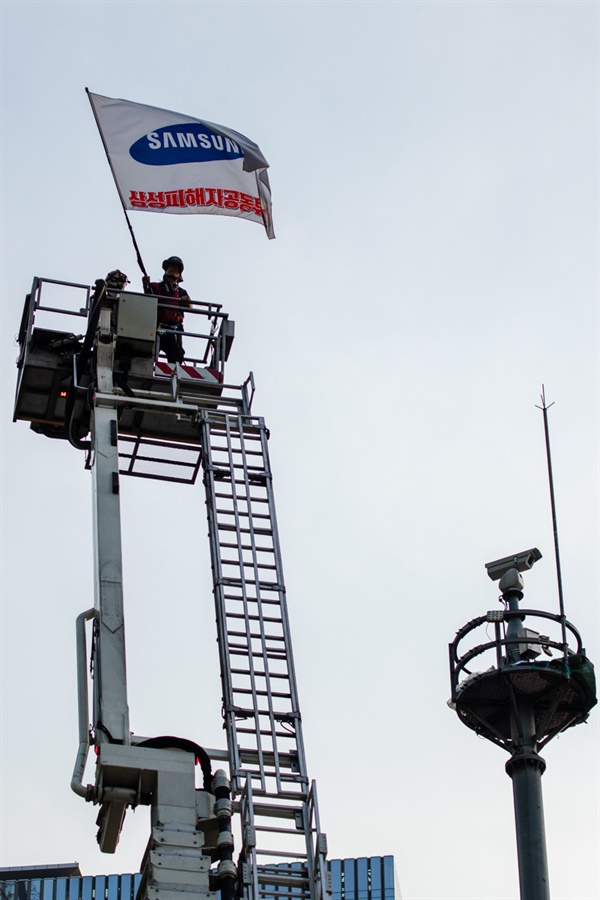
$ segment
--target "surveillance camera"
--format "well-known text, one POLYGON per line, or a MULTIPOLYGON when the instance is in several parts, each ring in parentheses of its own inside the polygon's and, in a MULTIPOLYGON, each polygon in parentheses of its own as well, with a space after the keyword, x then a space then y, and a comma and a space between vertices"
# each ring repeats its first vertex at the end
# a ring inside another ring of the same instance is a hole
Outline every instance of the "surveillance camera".
POLYGON ((501 579, 503 575, 511 569, 516 568, 518 572, 522 572, 531 569, 535 562, 542 558, 542 554, 536 547, 532 549, 490 562, 484 565, 491 580, 495 581, 501 579))

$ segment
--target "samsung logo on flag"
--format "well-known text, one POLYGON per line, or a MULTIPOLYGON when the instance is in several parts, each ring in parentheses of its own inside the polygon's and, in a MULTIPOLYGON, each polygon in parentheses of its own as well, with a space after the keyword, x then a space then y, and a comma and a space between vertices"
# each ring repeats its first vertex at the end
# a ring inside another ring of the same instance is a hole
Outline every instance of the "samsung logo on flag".
POLYGON ((129 152, 132 158, 142 164, 156 166, 238 159, 244 155, 234 140, 217 134, 204 126, 199 131, 199 126, 180 126, 175 125, 164 127, 143 136, 131 146, 129 152))

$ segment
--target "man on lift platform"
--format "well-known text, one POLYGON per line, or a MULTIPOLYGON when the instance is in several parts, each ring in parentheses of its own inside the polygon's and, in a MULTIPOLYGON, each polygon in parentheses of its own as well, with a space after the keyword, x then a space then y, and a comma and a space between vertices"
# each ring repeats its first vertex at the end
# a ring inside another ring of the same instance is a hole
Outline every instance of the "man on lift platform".
POLYGON ((162 266, 164 273, 163 280, 159 282, 151 282, 148 276, 144 276, 142 280, 144 292, 159 296, 158 321, 159 327, 167 329, 160 337, 160 348, 165 354, 169 363, 182 363, 185 356, 181 337, 184 315, 183 308, 191 306, 191 300, 186 290, 180 287, 184 265, 182 260, 176 256, 171 256, 163 261, 162 266))

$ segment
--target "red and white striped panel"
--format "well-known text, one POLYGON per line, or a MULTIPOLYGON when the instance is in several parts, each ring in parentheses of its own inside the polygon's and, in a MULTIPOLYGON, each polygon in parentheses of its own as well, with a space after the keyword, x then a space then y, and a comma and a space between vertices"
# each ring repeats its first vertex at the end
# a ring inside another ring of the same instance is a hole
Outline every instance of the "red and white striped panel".
POLYGON ((172 364, 162 361, 155 361, 155 374, 170 377, 177 371, 178 378, 181 380, 190 380, 203 381, 208 383, 219 384, 222 380, 222 376, 217 370, 209 368, 199 368, 189 365, 176 363, 172 364))

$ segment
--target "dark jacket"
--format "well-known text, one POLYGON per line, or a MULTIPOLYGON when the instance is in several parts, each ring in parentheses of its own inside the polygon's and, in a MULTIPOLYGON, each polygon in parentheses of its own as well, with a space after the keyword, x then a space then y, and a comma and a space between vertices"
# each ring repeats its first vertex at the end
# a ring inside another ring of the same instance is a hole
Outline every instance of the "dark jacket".
POLYGON ((165 280, 158 282, 151 282, 145 292, 160 297, 159 304, 168 303, 170 308, 159 306, 158 313, 158 323, 171 327, 177 326, 182 324, 184 317, 183 308, 190 306, 191 300, 186 290, 178 286, 174 288, 165 280))

